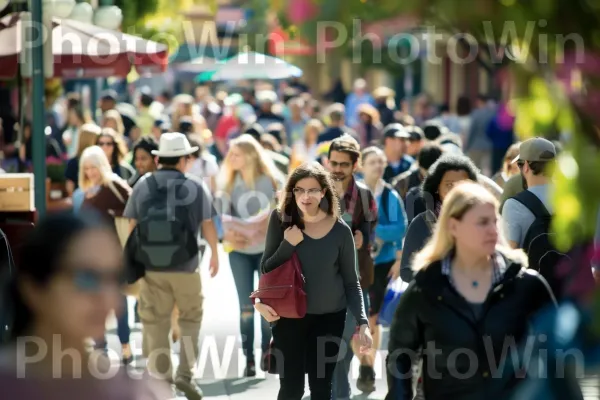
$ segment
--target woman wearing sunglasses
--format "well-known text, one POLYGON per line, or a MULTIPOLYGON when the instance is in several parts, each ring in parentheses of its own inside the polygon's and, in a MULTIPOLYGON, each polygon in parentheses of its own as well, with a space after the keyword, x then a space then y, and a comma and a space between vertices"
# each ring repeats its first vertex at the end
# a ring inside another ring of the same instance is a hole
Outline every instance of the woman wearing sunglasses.
POLYGON ((101 219, 91 215, 76 216, 70 213, 50 216, 40 222, 25 241, 20 253, 19 262, 4 298, 0 303, 12 318, 7 321, 10 327, 7 344, 0 352, 0 383, 2 398, 21 399, 84 399, 88 400, 119 399, 123 400, 142 399, 166 399, 171 397, 171 391, 157 382, 132 379, 122 372, 107 373, 106 357, 92 357, 86 347, 86 340, 91 337, 101 337, 104 333, 106 320, 111 310, 120 306, 120 291, 124 273, 120 246, 114 233, 101 219))

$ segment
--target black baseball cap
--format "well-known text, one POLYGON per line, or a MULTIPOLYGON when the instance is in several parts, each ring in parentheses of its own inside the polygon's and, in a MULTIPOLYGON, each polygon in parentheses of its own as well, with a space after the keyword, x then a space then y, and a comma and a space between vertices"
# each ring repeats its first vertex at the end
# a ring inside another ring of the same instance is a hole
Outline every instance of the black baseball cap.
POLYGON ((409 135, 409 140, 412 142, 417 142, 423 140, 425 137, 423 130, 420 127, 416 126, 409 126, 405 128, 409 135))
POLYGON ((383 138, 391 138, 410 139, 410 134, 402 124, 398 123, 393 123, 386 126, 383 131, 383 138))

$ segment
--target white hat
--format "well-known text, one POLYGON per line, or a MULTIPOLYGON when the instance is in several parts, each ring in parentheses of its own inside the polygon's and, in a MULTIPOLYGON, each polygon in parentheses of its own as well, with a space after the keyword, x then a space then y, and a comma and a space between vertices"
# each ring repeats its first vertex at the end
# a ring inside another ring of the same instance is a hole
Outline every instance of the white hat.
POLYGON ((199 150, 198 146, 191 147, 187 138, 184 134, 176 132, 163 133, 160 138, 159 150, 153 150, 151 154, 161 157, 180 157, 192 154, 199 150))

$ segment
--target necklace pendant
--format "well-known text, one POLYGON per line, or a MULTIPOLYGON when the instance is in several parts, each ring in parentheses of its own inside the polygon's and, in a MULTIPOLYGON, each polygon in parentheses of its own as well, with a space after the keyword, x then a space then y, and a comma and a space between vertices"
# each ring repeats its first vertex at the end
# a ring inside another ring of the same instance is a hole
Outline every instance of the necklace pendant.
POLYGON ((477 288, 479 284, 478 281, 473 281, 472 284, 473 288, 477 288))

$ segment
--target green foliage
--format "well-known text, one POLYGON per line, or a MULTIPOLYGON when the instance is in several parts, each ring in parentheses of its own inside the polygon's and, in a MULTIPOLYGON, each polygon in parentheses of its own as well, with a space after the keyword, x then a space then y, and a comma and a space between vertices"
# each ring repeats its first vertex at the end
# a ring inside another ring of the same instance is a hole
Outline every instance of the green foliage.
POLYGON ((159 0, 115 0, 115 5, 121 9, 123 13, 123 18, 122 29, 125 31, 133 27, 139 28, 139 22, 143 20, 147 16, 153 13, 157 10, 159 4, 159 0))

